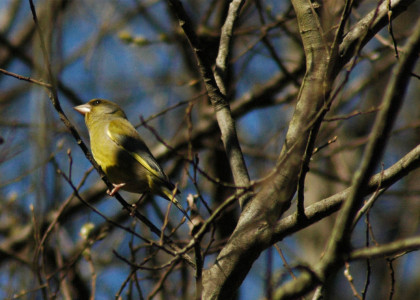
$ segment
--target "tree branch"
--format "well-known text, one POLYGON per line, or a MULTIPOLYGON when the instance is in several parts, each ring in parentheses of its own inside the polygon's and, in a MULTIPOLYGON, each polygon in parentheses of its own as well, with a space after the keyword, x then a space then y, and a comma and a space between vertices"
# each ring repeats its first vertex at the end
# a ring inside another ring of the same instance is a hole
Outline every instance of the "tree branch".
POLYGON ((401 240, 398 240, 388 244, 372 247, 368 247, 355 250, 350 253, 349 258, 350 260, 354 260, 374 258, 385 257, 399 254, 403 252, 407 252, 420 249, 420 236, 416 236, 418 237, 414 237, 401 240))
POLYGON ((345 204, 338 217, 330 240, 325 254, 320 262, 315 269, 316 274, 305 272, 295 280, 287 283, 276 291, 276 299, 292 299, 303 295, 311 290, 317 285, 322 282, 337 269, 342 266, 350 250, 350 239, 353 220, 358 210, 363 205, 363 200, 370 176, 382 156, 388 137, 392 128, 403 99, 415 62, 418 58, 418 53, 420 49, 420 20, 419 20, 415 31, 408 41, 405 55, 395 69, 394 75, 390 79, 381 110, 376 119, 369 143, 364 154, 361 165, 353 179, 352 187, 346 200, 345 204))
MULTIPOLYGON (((359 48, 361 49, 368 42, 383 28, 388 24, 389 20, 388 11, 389 13, 388 1, 383 1, 379 7, 374 9, 356 24, 352 28, 349 32, 346 33, 341 44, 340 43, 339 49, 340 61, 336 68, 337 72, 347 63, 349 62, 359 48)), ((416 0, 394 0, 390 2, 392 11, 391 20, 394 19, 407 9, 407 7, 416 0)))
POLYGON ((324 82, 328 64, 328 53, 323 40, 322 33, 314 28, 318 29, 317 16, 314 15, 309 2, 305 1, 293 1, 297 16, 306 56, 306 74, 298 96, 298 101, 286 136, 286 140, 274 170, 271 174, 261 185, 261 189, 250 203, 245 206, 234 232, 226 245, 219 254, 215 263, 210 269, 206 270, 203 277, 204 299, 230 299, 245 277, 254 262, 263 250, 270 246, 274 226, 278 219, 289 206, 296 189, 298 175, 300 171, 304 154, 306 150, 310 133, 319 116, 319 111, 322 107, 326 98, 324 82))
MULTIPOLYGON (((272 244, 280 241, 287 236, 289 236, 305 228, 334 213, 339 210, 342 204, 349 196, 352 186, 342 191, 325 199, 319 201, 305 208, 305 212, 306 220, 299 220, 296 213, 284 218, 278 222, 274 231, 272 244)), ((418 145, 396 163, 384 171, 373 176, 366 187, 364 196, 368 195, 376 190, 380 184, 382 188, 388 188, 392 185, 400 180, 414 170, 418 169, 420 166, 420 145, 418 145)))
MULTIPOLYGON (((239 186, 249 186, 249 176, 245 164, 239 142, 237 136, 235 123, 231 113, 230 106, 225 96, 220 90, 217 84, 208 59, 207 54, 202 47, 199 40, 194 31, 192 23, 184 10, 180 1, 176 0, 169 0, 170 7, 177 16, 180 25, 189 41, 194 52, 197 60, 199 71, 205 84, 206 89, 215 112, 225 150, 230 164, 235 184, 239 186)), ((240 2, 231 6, 230 14, 233 16, 227 18, 232 24, 226 25, 225 30, 221 33, 228 36, 221 38, 229 44, 229 30, 232 30, 237 14, 240 8, 240 2)), ((223 54, 220 54, 220 60, 225 60, 221 58, 228 54, 228 45, 224 44, 223 54)))

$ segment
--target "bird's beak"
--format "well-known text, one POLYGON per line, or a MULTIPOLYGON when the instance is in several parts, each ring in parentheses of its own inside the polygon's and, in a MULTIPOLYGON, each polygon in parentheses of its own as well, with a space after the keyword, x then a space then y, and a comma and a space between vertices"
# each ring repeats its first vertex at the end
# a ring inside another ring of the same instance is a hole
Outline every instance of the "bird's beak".
POLYGON ((88 104, 82 104, 84 105, 80 105, 75 107, 72 107, 81 114, 84 115, 87 113, 89 113, 91 110, 91 106, 88 104))

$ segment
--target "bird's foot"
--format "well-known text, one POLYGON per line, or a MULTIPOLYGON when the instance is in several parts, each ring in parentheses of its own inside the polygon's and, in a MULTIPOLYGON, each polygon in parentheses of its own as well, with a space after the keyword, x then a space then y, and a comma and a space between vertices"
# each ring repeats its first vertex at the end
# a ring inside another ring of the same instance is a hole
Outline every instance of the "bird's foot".
POLYGON ((113 184, 114 188, 111 190, 110 191, 108 188, 107 193, 109 196, 114 196, 119 190, 120 189, 126 185, 126 183, 121 183, 119 184, 113 184))

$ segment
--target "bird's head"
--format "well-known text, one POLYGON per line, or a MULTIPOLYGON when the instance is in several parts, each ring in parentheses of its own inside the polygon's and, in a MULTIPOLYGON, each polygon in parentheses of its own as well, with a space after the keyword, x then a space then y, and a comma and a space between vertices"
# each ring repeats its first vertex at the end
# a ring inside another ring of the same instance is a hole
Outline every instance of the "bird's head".
POLYGON ((87 122, 91 119, 101 118, 114 117, 119 117, 126 118, 126 116, 122 109, 115 103, 111 101, 103 99, 93 99, 88 102, 82 105, 74 107, 74 109, 80 113, 85 116, 86 122, 87 122))

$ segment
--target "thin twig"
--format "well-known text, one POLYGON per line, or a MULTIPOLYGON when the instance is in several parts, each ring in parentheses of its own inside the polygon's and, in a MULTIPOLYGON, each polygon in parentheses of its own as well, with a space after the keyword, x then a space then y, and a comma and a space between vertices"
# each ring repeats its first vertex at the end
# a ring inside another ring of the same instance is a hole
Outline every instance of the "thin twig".
POLYGON ((353 293, 353 296, 360 300, 362 300, 362 296, 359 294, 354 284, 354 281, 352 276, 350 272, 350 265, 347 261, 345 264, 345 266, 344 275, 347 280, 349 283, 353 293))
POLYGON ((36 84, 47 88, 49 89, 52 87, 51 84, 45 83, 39 80, 36 80, 32 78, 24 76, 14 73, 8 71, 1 68, 0 67, 0 72, 4 74, 18 79, 21 80, 36 84))

